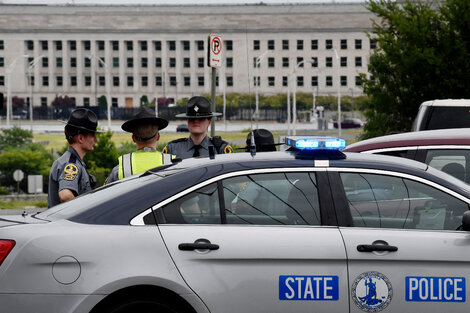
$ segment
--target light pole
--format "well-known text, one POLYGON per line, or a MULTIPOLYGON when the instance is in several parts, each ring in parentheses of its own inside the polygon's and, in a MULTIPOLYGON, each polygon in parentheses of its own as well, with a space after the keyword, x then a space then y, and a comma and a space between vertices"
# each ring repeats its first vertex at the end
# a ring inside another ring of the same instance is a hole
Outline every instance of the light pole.
POLYGON ((334 53, 335 53, 335 57, 337 61, 337 67, 338 87, 337 91, 338 103, 338 117, 337 121, 338 127, 338 137, 342 138, 341 137, 341 120, 342 122, 341 113, 341 102, 340 87, 341 83, 340 74, 340 59, 336 49, 333 49, 334 53))
POLYGON ((28 79, 30 90, 30 100, 29 111, 30 115, 31 131, 33 128, 33 95, 32 76, 32 71, 36 66, 38 61, 44 57, 47 56, 43 54, 43 55, 38 56, 28 63, 28 79))
POLYGON ((11 87, 11 75, 16 64, 19 58, 25 58, 30 57, 27 55, 22 55, 18 56, 11 62, 6 70, 7 86, 7 100, 6 127, 10 126, 10 120, 12 113, 12 108, 11 87))
MULTIPOLYGON (((104 66, 106 75, 108 77, 108 81, 104 83, 106 84, 107 99, 107 113, 108 125, 108 129, 111 130, 111 91, 110 93, 111 78, 109 68, 102 58, 92 54, 86 57, 91 60, 90 61, 94 58, 95 59, 104 66)), ((96 91, 97 85, 97 80, 95 75, 95 91, 96 91)), ((95 73, 96 75, 96 66, 95 68, 95 73)), ((95 98, 96 100, 96 95, 95 98)))
POLYGON ((260 82, 259 77, 259 69, 261 61, 264 59, 269 52, 272 52, 272 50, 268 50, 256 58, 255 67, 256 65, 256 75, 255 94, 255 107, 256 105, 255 113, 256 123, 256 127, 258 130, 259 110, 259 100, 258 87, 260 82))
MULTIPOLYGON (((293 135, 296 135, 296 120, 297 116, 296 111, 296 87, 297 83, 296 78, 296 69, 304 64, 305 62, 306 61, 313 64, 315 60, 311 59, 308 59, 310 60, 303 60, 297 63, 293 70, 292 71, 290 76, 292 76, 295 78, 293 84, 293 104, 292 111, 293 131, 293 135)), ((289 90, 289 83, 288 85, 288 92, 289 90)), ((290 131, 290 127, 289 126, 289 131, 290 131)), ((288 133, 290 136, 290 132, 288 133)))

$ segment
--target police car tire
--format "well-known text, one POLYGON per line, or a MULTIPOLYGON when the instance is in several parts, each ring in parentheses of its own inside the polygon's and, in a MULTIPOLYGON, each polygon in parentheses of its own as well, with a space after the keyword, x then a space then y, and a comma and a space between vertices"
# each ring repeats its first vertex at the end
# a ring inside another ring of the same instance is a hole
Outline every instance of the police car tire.
POLYGON ((136 313, 134 312, 143 313, 183 313, 184 311, 172 307, 164 302, 160 301, 157 299, 129 299, 113 305, 112 305, 102 312, 105 313, 136 313))

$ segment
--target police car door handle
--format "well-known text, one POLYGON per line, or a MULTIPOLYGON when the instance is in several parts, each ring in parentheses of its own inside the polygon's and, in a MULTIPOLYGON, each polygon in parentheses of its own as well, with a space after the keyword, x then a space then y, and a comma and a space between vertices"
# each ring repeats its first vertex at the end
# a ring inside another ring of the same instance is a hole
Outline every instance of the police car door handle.
POLYGON ((179 244, 178 248, 183 251, 202 250, 218 250, 220 245, 202 242, 198 242, 200 243, 183 243, 179 244))
POLYGON ((395 252, 398 250, 398 247, 394 246, 378 244, 366 245, 368 244, 362 244, 357 246, 357 250, 360 252, 372 252, 376 251, 380 252, 384 251, 395 252))

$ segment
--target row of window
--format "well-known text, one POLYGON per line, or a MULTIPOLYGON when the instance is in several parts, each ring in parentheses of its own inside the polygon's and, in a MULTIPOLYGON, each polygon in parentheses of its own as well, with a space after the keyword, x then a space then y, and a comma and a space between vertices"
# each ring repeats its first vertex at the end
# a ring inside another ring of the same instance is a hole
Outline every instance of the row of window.
MULTIPOLYGON (((312 67, 318 67, 319 65, 318 57, 313 57, 309 59, 305 59, 302 57, 296 57, 296 66, 303 68, 306 63, 310 63, 312 67)), ((286 67, 286 68, 290 67, 290 62, 291 58, 287 57, 282 57, 281 61, 282 63, 282 67, 286 67)), ((276 60, 274 57, 270 57, 266 60, 269 68, 274 68, 276 64, 276 60)), ((325 57, 325 67, 333 67, 333 57, 325 57)), ((340 57, 340 67, 348 67, 348 57, 340 57)), ((362 67, 362 56, 358 56, 354 58, 356 67, 362 67)), ((261 63, 259 62, 259 58, 255 57, 253 60, 253 67, 260 67, 261 63)))
MULTIPOLYGON (((310 42, 310 46, 311 50, 319 50, 319 40, 313 38, 310 42)), ((266 40, 266 46, 267 50, 275 50, 276 47, 275 40, 266 40)), ((326 39, 324 43, 325 50, 334 49, 333 40, 331 39, 326 39)), ((348 39, 341 39, 339 43, 340 49, 344 50, 348 49, 348 39)), ((354 48, 357 50, 361 50, 363 45, 362 44, 362 39, 354 39, 354 48)), ((290 40, 282 40, 281 44, 282 50, 290 50, 290 40)), ((304 40, 300 39, 296 41, 296 50, 304 50, 304 40)), ((253 40, 253 50, 261 50, 261 40, 253 40)), ((376 49, 376 41, 370 38, 369 45, 370 49, 376 49)))
MULTIPOLYGON (((86 51, 91 51, 92 41, 88 40, 78 42, 74 40, 69 40, 65 42, 69 51, 75 51, 78 49, 78 45, 82 44, 82 49, 86 51)), ((60 40, 53 40, 52 43, 56 51, 62 51, 64 48, 64 42, 60 40)), ((134 51, 134 41, 126 40, 121 43, 127 51, 134 51)), ((141 40, 142 41, 137 41, 140 51, 148 51, 149 47, 149 41, 141 40)), ((193 43, 198 51, 204 51, 205 45, 206 44, 204 40, 197 40, 193 43)), ((105 51, 105 40, 98 40, 94 42, 98 51, 105 51)), ((170 51, 176 51, 177 41, 173 40, 166 41, 169 52, 170 51)), ((188 40, 184 40, 180 41, 182 50, 189 51, 192 43, 188 40)), ((121 42, 113 39, 110 43, 112 51, 119 51, 121 42)), ((45 51, 49 50, 49 41, 45 40, 39 40, 39 44, 42 50, 45 51)), ((233 40, 226 40, 224 43, 224 50, 229 51, 233 50, 233 40)), ((162 51, 162 41, 151 41, 152 44, 155 51, 162 51)), ((27 50, 34 50, 34 40, 28 40, 24 42, 27 50)))
MULTIPOLYGON (((269 87, 276 87, 276 78, 273 76, 267 76, 267 83, 269 87)), ((333 87, 333 76, 325 76, 325 86, 329 87, 333 87)), ((297 87, 304 87, 304 76, 297 76, 296 83, 297 87)), ((319 80, 318 76, 311 76, 311 86, 315 87, 319 85, 319 80)), ((340 76, 340 86, 348 86, 348 80, 347 76, 340 76)), ((253 85, 256 86, 256 85, 260 86, 261 82, 261 79, 258 75, 253 78, 253 85)), ((288 76, 282 76, 282 86, 287 88, 288 84, 288 76)), ((355 86, 361 86, 362 82, 360 76, 355 76, 355 86)))

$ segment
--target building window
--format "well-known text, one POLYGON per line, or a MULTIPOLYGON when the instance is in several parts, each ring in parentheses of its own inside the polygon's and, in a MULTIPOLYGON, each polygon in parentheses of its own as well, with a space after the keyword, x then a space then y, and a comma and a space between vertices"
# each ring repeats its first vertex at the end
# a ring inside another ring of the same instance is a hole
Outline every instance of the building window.
POLYGON ((253 50, 260 50, 260 41, 258 40, 253 40, 253 50))
POLYGON ((69 47, 70 51, 76 51, 76 41, 69 41, 69 47))
POLYGON ((189 76, 185 76, 184 79, 184 86, 190 86, 190 78, 189 76))
POLYGON ((170 58, 169 61, 169 67, 172 68, 176 67, 176 58, 170 58))
POLYGON ((318 50, 318 40, 314 39, 315 40, 311 40, 311 50, 318 50))
POLYGON ((340 63, 341 67, 347 67, 347 57, 340 57, 340 63))
POLYGON ((359 50, 362 49, 362 40, 360 39, 356 39, 355 42, 355 49, 359 50))
POLYGON ((46 107, 47 105, 47 97, 42 97, 40 98, 41 102, 41 106, 43 107, 46 107))
POLYGON ((105 66, 103 65, 105 62, 105 58, 103 57, 98 58, 102 61, 97 60, 97 61, 99 68, 103 68, 105 66))
POLYGON ((98 78, 99 82, 99 86, 105 86, 105 76, 99 76, 98 78))
POLYGON ((358 56, 360 57, 355 57, 355 66, 358 67, 362 67, 362 57, 358 56))
POLYGON ((176 49, 176 41, 167 41, 168 47, 169 50, 171 51, 175 51, 176 49))
POLYGON ((326 86, 331 86, 333 85, 332 76, 326 76, 326 86))
POLYGON ((303 40, 297 40, 297 50, 303 50, 303 40))
POLYGON ((269 76, 268 79, 268 86, 273 87, 275 86, 275 77, 271 76, 269 76))
POLYGON ((155 85, 158 86, 162 86, 162 77, 160 76, 156 76, 155 79, 155 85))
POLYGON ((233 66, 233 59, 232 57, 228 57, 226 60, 226 67, 228 68, 232 68, 233 66))
POLYGON ((204 41, 202 40, 198 40, 197 43, 197 50, 200 51, 204 51, 204 41))
POLYGON ((282 60, 282 67, 289 67, 289 58, 287 57, 283 57, 282 60))
POLYGON ((148 77, 146 76, 142 76, 141 79, 141 84, 143 87, 147 87, 148 85, 148 77))
POLYGON ((127 86, 132 87, 134 84, 134 80, 133 76, 127 76, 127 86))
POLYGON ((233 49, 233 42, 232 40, 229 40, 225 41, 225 49, 228 51, 232 51, 233 49))
POLYGON ((147 41, 139 41, 139 43, 141 51, 146 51, 148 50, 148 46, 147 41))
POLYGON ((188 51, 190 50, 190 42, 188 41, 182 41, 183 49, 183 50, 188 51))
POLYGON ((90 105, 90 98, 88 97, 84 97, 83 99, 83 103, 85 107, 89 107, 90 105))
POLYGON ((200 68, 204 68, 204 58, 202 57, 200 58, 198 58, 198 67, 200 68))
POLYGON ((118 98, 114 97, 112 97, 112 107, 117 107, 118 105, 118 98))
POLYGON ((347 86, 347 76, 341 76, 340 79, 341 86, 347 86))
POLYGON ((328 49, 333 49, 333 43, 331 39, 326 39, 325 42, 325 49, 330 50, 328 49))
POLYGON ((42 50, 47 51, 48 49, 48 41, 43 41, 39 42, 41 43, 42 50))
POLYGON ((233 87, 233 77, 231 76, 227 76, 226 79, 227 87, 233 87))
POLYGON ((26 40, 26 45, 28 50, 33 50, 34 48, 34 42, 32 40, 28 40, 27 42, 26 40))
POLYGON ((355 85, 357 86, 361 86, 362 84, 362 80, 360 76, 355 76, 355 85))
POLYGON ((259 67, 260 67, 260 63, 258 63, 258 59, 259 58, 255 57, 253 59, 253 66, 254 68, 259 67))
POLYGON ((314 68, 318 67, 318 57, 312 57, 311 59, 311 63, 312 67, 316 67, 314 68))
POLYGON ((70 60, 70 67, 72 68, 76 68, 77 66, 77 58, 75 57, 71 57, 70 60))
POLYGON ((111 42, 112 46, 112 50, 115 51, 119 51, 119 41, 113 41, 111 42))
POLYGON ((0 40, 0 50, 4 50, 4 40, 0 40))
POLYGON ((372 50, 376 48, 377 46, 377 41, 374 39, 370 39, 370 49, 372 50))
POLYGON ((341 39, 340 43, 340 47, 342 50, 346 50, 347 48, 347 39, 341 39))
POLYGON ((285 50, 289 50, 289 40, 282 40, 282 49, 285 50))
POLYGON ((297 76, 297 86, 300 87, 304 86, 304 77, 302 76, 297 76))
POLYGON ((4 58, 2 57, 0 57, 0 67, 4 67, 4 58))
POLYGON ((154 41, 154 49, 157 51, 161 51, 161 45, 162 47, 161 42, 162 41, 154 41))
POLYGON ((55 47, 57 51, 61 51, 63 46, 62 45, 62 41, 55 41, 55 47))
POLYGON ((34 86, 35 84, 35 77, 34 76, 30 76, 29 79, 29 86, 34 86))
POLYGON ((85 86, 91 86, 91 76, 85 76, 85 86))
POLYGON ((168 77, 170 78, 170 86, 176 86, 177 84, 176 76, 172 76, 168 77))
POLYGON ((113 57, 113 67, 115 68, 119 68, 119 57, 113 57))
POLYGON ((268 40, 267 45, 268 50, 274 50, 275 48, 275 41, 273 40, 268 40))
POLYGON ((318 86, 318 76, 312 76, 311 79, 311 86, 318 86))
POLYGON ((97 46, 99 51, 104 51, 105 49, 105 42, 101 40, 97 41, 97 46))
POLYGON ((325 60, 326 67, 332 67, 333 65, 332 57, 326 57, 326 62, 325 60))
POLYGON ((134 64, 133 62, 133 58, 132 57, 128 57, 130 58, 127 58, 127 67, 129 68, 133 68, 134 64))
POLYGON ((198 76, 198 86, 204 86, 205 82, 204 81, 204 76, 198 76))
POLYGON ((63 77, 61 76, 57 76, 57 78, 56 82, 58 87, 64 86, 63 85, 63 77))
POLYGON ((87 57, 85 57, 84 62, 84 67, 87 68, 91 67, 91 59, 87 57))
POLYGON ((148 58, 146 57, 142 57, 141 60, 141 67, 143 68, 147 68, 148 66, 148 58))
POLYGON ((162 61, 160 57, 156 57, 158 58, 155 58, 155 67, 160 68, 162 67, 162 61))
POLYGON ((42 67, 47 68, 49 63, 48 60, 48 58, 47 57, 43 57, 42 60, 42 67))
POLYGON ((133 49, 133 42, 131 41, 125 41, 126 47, 126 48, 128 51, 132 51, 133 49))
POLYGON ((297 66, 301 68, 304 67, 304 61, 303 57, 297 57, 297 66))
POLYGON ((287 87, 288 85, 288 78, 287 76, 283 76, 282 79, 282 86, 287 87))
POLYGON ((77 77, 75 76, 71 76, 70 79, 71 86, 77 86, 77 77))
POLYGON ((269 57, 268 60, 268 67, 272 68, 275 67, 275 58, 273 57, 269 57))
POLYGON ((254 82, 253 80, 254 86, 260 86, 260 78, 261 77, 257 76, 252 77, 254 78, 254 82))
POLYGON ((184 58, 183 61, 183 65, 185 68, 189 68, 190 66, 190 58, 184 58))
POLYGON ((119 76, 113 76, 113 85, 114 87, 118 87, 120 84, 120 80, 119 76))

